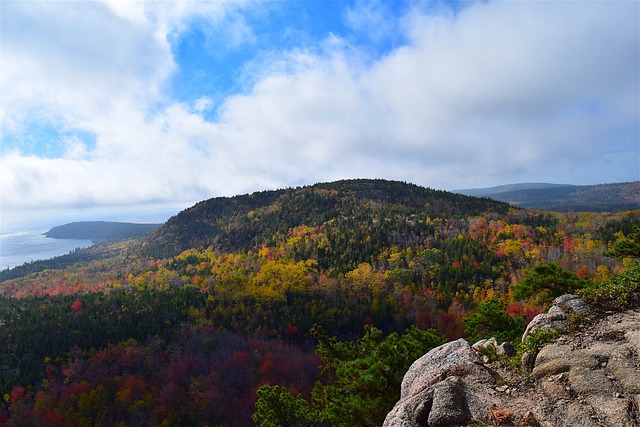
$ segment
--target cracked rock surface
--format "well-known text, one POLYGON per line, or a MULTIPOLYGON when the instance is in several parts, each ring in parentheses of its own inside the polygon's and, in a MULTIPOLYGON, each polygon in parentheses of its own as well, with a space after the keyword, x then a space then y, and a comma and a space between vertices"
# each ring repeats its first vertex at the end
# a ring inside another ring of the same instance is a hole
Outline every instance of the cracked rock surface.
POLYGON ((384 427, 434 427, 477 425, 531 426, 554 427, 558 426, 577 427, 601 426, 622 427, 640 426, 640 308, 618 313, 612 313, 600 319, 586 322, 577 332, 559 337, 539 351, 529 377, 516 369, 509 369, 501 362, 483 362, 466 340, 460 339, 435 348, 414 362, 403 380, 400 400, 386 418, 384 427))
POLYGON ((563 336, 556 341, 542 348, 536 359, 535 366, 531 374, 543 392, 542 402, 531 408, 542 426, 640 426, 640 360, 638 356, 640 352, 640 311, 628 311, 611 315, 572 336, 563 336))
POLYGON ((493 402, 492 387, 496 382, 493 371, 482 363, 466 340, 460 339, 435 348, 414 362, 403 379, 401 391, 401 399, 387 417, 383 426, 435 426, 442 427, 454 425, 463 425, 474 419, 485 418, 487 414, 487 402, 493 402))

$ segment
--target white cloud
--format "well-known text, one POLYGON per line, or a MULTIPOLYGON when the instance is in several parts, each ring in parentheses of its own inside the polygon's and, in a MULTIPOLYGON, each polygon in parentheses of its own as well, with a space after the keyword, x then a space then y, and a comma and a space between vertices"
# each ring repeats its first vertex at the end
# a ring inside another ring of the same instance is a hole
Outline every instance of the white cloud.
POLYGON ((574 174, 576 182, 588 182, 588 171, 598 164, 613 130, 637 120, 637 26, 622 3, 612 8, 591 2, 585 9, 571 4, 507 3, 478 4, 456 17, 419 15, 409 30, 413 42, 382 59, 370 70, 363 72, 340 51, 332 51, 311 61, 306 57, 299 69, 263 79, 250 95, 231 99, 226 105, 223 123, 248 151, 262 153, 260 159, 272 159, 275 170, 285 170, 295 176, 308 176, 316 171, 339 170, 344 175, 379 176, 410 179, 428 185, 450 188, 472 184, 480 176, 485 184, 499 183, 510 175, 525 179, 560 179, 554 172, 556 155, 584 165, 583 175, 574 174), (636 102, 623 113, 616 106, 629 92, 636 102), (585 105, 596 101, 604 110, 592 118, 585 105))
POLYGON ((99 2, 74 2, 72 8, 66 2, 3 2, 2 97, 3 108, 2 125, 11 127, 39 120, 62 120, 71 126, 84 127, 123 100, 142 107, 156 99, 160 94, 161 86, 175 67, 168 47, 154 37, 154 29, 149 21, 132 22, 110 12, 99 2))
POLYGON ((63 145, 66 147, 65 150, 64 157, 73 160, 79 160, 87 158, 89 156, 89 152, 87 146, 81 139, 76 136, 71 136, 69 137, 64 137, 62 141, 63 145))
MULTIPOLYGON (((392 19, 393 15, 386 10, 384 4, 377 0, 373 1, 369 0, 367 1, 357 0, 353 7, 348 7, 345 13, 345 22, 356 31, 364 34, 375 42, 380 42, 389 37, 394 37, 394 33, 397 31, 396 20, 392 19)), ((392 8, 403 4, 399 2, 394 4, 385 5, 392 8)))
POLYGON ((193 108, 194 112, 198 113, 202 113, 212 108, 213 106, 213 101, 208 97, 199 97, 195 102, 193 108))
MULTIPOLYGON (((253 33, 232 5, 205 2, 119 3, 47 3, 13 2, 2 4, 2 126, 15 133, 37 120, 53 121, 95 135, 95 146, 78 139, 67 139, 63 158, 49 159, 21 153, 19 149, 2 151, 2 209, 60 206, 112 205, 182 200, 189 203, 206 197, 352 177, 376 177, 406 180, 437 188, 459 188, 527 181, 586 183, 639 179, 638 162, 638 4, 633 2, 496 2, 475 4, 455 14, 433 14, 412 10, 400 19, 408 43, 371 64, 363 59, 372 57, 336 34, 312 49, 262 54, 264 62, 243 69, 252 85, 247 93, 230 97, 219 107, 217 121, 207 121, 202 115, 213 106, 205 95, 186 106, 165 96, 169 79, 180 65, 174 62, 170 44, 194 20, 210 19, 219 29, 234 25, 237 43, 250 42, 253 33)), ((365 21, 374 22, 382 17, 374 7, 365 21)), ((365 25, 351 16, 351 25, 365 25)))

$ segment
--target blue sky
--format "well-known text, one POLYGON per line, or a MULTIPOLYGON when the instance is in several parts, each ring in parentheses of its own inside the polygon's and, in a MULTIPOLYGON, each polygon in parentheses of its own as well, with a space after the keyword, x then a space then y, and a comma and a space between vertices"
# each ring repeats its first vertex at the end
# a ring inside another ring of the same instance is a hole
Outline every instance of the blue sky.
MULTIPOLYGON (((412 7, 424 9, 438 7, 453 13, 458 9, 457 4, 402 2, 398 1, 373 3, 331 0, 318 1, 274 1, 254 3, 222 23, 212 22, 204 17, 195 18, 186 30, 170 35, 172 54, 179 67, 170 80, 172 99, 182 102, 193 103, 205 96, 217 107, 230 95, 249 92, 255 82, 255 68, 261 67, 265 61, 278 61, 276 56, 297 50, 304 50, 321 55, 327 39, 334 37, 349 45, 371 63, 388 54, 405 41, 402 32, 398 28, 403 18, 412 7), (377 20, 384 20, 384 25, 380 24, 377 20)), ((213 107, 203 114, 209 120, 215 120, 217 108, 213 107)))
POLYGON ((640 180, 639 2, 547 1, 510 2, 380 1, 246 1, 135 2, 111 1, 2 1, 0 61, 0 201, 3 217, 50 210, 186 206, 206 198, 357 177, 397 179, 440 189, 473 188, 520 182, 591 184, 640 180))

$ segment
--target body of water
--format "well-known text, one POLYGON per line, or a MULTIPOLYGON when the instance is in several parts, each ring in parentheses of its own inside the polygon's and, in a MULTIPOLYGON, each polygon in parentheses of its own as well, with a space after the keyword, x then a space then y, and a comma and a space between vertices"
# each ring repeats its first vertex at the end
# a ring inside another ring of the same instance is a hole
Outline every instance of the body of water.
POLYGON ((49 230, 44 229, 42 230, 20 231, 3 231, 0 235, 0 269, 12 268, 32 261, 48 259, 61 255, 65 255, 77 248, 87 247, 92 245, 91 240, 68 239, 59 239, 47 238, 42 234, 49 230))
POLYGON ((123 207, 101 207, 82 209, 60 209, 25 211, 2 211, 0 218, 0 270, 11 268, 33 261, 48 259, 61 255, 67 254, 77 248, 92 246, 91 240, 61 239, 46 238, 43 234, 53 227, 77 221, 104 221, 142 223, 162 223, 186 207, 179 204, 173 205, 133 206, 123 207))

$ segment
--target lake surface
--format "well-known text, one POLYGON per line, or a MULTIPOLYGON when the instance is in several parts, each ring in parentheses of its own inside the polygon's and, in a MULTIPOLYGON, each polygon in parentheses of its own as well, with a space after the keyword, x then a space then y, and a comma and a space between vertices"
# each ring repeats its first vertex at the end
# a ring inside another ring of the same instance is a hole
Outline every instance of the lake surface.
POLYGON ((92 245, 91 240, 69 239, 58 239, 48 238, 42 235, 47 229, 40 230, 20 231, 3 231, 0 234, 0 269, 12 268, 32 261, 48 259, 61 255, 65 255, 77 248, 87 247, 92 245))

